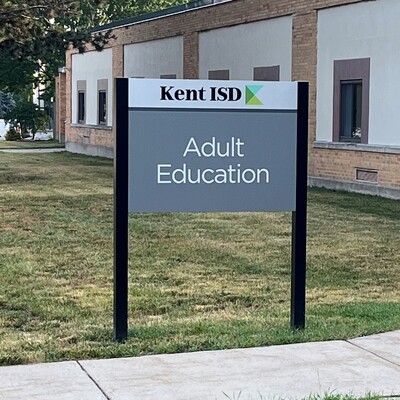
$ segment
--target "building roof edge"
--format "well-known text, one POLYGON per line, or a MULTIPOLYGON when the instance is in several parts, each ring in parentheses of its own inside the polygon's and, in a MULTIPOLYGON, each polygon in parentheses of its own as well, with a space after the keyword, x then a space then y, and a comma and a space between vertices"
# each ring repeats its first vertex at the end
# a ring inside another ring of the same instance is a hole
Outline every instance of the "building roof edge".
POLYGON ((222 3, 227 2, 233 0, 195 0, 188 3, 167 8, 167 9, 162 10, 144 14, 109 23, 91 29, 91 33, 98 33, 104 31, 110 30, 127 26, 139 23, 150 21, 156 19, 174 15, 189 11, 222 3))

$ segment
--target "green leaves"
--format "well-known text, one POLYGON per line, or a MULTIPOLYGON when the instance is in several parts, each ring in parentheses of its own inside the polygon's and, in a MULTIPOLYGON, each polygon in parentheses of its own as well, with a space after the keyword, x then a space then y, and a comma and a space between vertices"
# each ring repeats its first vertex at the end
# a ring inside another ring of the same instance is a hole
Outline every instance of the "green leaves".
POLYGON ((4 115, 4 119, 14 127, 18 125, 21 127, 22 136, 29 131, 34 136, 38 130, 45 129, 45 127, 48 122, 48 117, 38 106, 34 104, 30 101, 24 100, 26 101, 21 101, 17 102, 15 106, 8 112, 4 115))
POLYGON ((12 95, 8 93, 3 93, 5 92, 0 91, 0 119, 3 119, 4 115, 12 109, 15 103, 12 95))
POLYGON ((110 39, 114 37, 111 31, 92 35, 90 31, 93 27, 117 20, 165 8, 174 5, 185 2, 185 0, 36 0, 0 0, 0 90, 19 93, 39 86, 40 82, 51 94, 54 90, 54 79, 58 72, 58 67, 65 65, 65 52, 71 45, 81 52, 85 51, 87 43, 93 45, 96 50, 101 51, 110 39))
MULTIPOLYGON (((94 40, 89 31, 97 22, 97 16, 99 7, 107 2, 103 0, 65 0, 61 2, 57 0, 15 0, 11 1, 0 0, 0 90, 5 90, 9 92, 22 92, 37 87, 41 83, 53 92, 53 83, 59 67, 65 64, 65 51, 71 44, 83 51, 86 43, 90 43, 94 40)), ((105 33, 100 39, 96 38, 96 48, 101 49, 107 41, 110 35, 105 33)))

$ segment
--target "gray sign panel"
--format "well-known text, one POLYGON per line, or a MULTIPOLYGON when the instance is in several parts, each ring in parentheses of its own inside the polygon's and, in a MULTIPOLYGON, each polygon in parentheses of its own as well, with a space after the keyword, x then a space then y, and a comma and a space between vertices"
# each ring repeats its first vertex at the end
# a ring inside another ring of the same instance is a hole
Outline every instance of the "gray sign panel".
POLYGON ((129 109, 129 210, 134 212, 251 211, 295 211, 296 175, 296 141, 297 119, 296 111, 185 110, 153 109, 129 109))

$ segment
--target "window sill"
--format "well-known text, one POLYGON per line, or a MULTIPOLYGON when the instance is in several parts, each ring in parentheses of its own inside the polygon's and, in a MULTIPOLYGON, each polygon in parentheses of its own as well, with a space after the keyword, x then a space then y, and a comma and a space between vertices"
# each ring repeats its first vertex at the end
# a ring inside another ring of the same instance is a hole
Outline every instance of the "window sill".
POLYGON ((107 130, 111 131, 112 130, 112 126, 102 125, 95 125, 79 123, 73 123, 72 122, 71 127, 76 128, 85 128, 103 130, 107 130))
POLYGON ((400 154, 400 146, 373 145, 369 144, 364 144, 348 142, 337 142, 317 141, 313 141, 313 148, 343 150, 354 151, 373 152, 377 153, 394 154, 400 154))

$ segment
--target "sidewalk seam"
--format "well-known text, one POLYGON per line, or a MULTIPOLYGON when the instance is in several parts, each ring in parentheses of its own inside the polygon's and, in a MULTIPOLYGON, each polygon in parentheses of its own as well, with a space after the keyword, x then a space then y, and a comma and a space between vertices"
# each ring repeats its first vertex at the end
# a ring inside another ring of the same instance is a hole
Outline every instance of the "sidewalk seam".
POLYGON ((78 359, 76 362, 82 370, 94 384, 100 391, 107 400, 112 400, 99 385, 95 380, 88 372, 83 366, 78 359))
POLYGON ((400 368, 400 364, 397 364, 397 363, 387 359, 380 355, 359 345, 354 343, 350 340, 344 340, 348 343, 370 354, 375 356, 380 359, 389 363, 399 368, 400 368))

